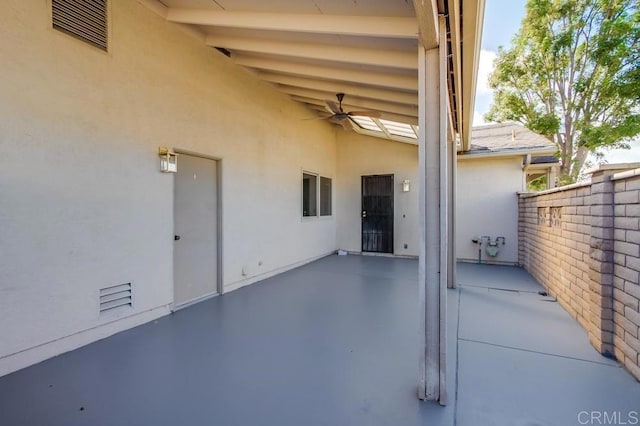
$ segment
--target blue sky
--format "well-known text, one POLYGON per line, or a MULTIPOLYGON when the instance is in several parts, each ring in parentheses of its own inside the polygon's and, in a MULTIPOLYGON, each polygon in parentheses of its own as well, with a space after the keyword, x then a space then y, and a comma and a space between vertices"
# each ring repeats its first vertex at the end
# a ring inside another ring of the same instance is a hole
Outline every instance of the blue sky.
MULTIPOLYGON (((493 68, 492 64, 499 46, 508 47, 513 37, 519 28, 524 15, 526 0, 486 0, 482 45, 478 76, 478 86, 476 94, 476 102, 474 114, 474 125, 484 124, 482 116, 487 112, 492 100, 492 94, 487 85, 487 78, 493 68)), ((632 150, 617 150, 608 152, 605 157, 608 163, 621 162, 640 162, 640 140, 636 140, 632 145, 632 150)))
POLYGON ((487 78, 492 69, 492 63, 496 55, 499 46, 509 47, 511 40, 517 31, 524 16, 525 0, 486 0, 485 15, 485 19, 483 31, 482 48, 480 62, 474 119, 474 124, 483 124, 482 115, 488 111, 492 98, 491 92, 487 85, 487 78))

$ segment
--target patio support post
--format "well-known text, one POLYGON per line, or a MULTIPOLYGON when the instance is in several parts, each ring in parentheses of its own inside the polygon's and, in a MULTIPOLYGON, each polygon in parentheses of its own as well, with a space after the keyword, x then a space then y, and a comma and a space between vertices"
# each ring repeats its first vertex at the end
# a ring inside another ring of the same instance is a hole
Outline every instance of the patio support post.
POLYGON ((420 218, 419 227, 420 239, 419 284, 420 320, 419 395, 420 399, 437 401, 444 406, 447 400, 446 377, 446 297, 448 262, 448 213, 446 207, 448 201, 447 144, 447 91, 446 74, 447 60, 443 39, 446 35, 444 28, 444 17, 440 17, 440 47, 427 50, 421 45, 419 51, 419 161, 420 182, 419 199, 420 218))
POLYGON ((448 223, 447 231, 448 239, 448 251, 447 255, 448 259, 447 283, 447 287, 451 289, 456 289, 456 261, 455 238, 456 195, 457 161, 457 148, 455 138, 449 138, 447 142, 447 168, 448 172, 447 187, 448 201, 447 199, 448 223))
POLYGON ((550 189, 555 188, 558 186, 556 181, 557 179, 558 172, 558 168, 557 166, 554 166, 550 167, 547 173, 547 189, 550 189))

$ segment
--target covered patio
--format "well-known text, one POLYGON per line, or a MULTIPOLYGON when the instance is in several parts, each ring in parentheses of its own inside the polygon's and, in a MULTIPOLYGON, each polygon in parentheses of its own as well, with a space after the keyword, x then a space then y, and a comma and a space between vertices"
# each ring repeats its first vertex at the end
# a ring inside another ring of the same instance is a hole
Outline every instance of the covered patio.
POLYGON ((0 378, 0 422, 4 425, 163 425, 188 424, 251 425, 541 425, 602 424, 583 422, 605 413, 623 420, 637 418, 640 385, 614 361, 602 357, 590 346, 585 332, 553 299, 537 294, 542 288, 521 268, 466 264, 457 264, 457 288, 447 290, 449 405, 419 401, 415 378, 418 371, 418 264, 417 260, 374 256, 333 255, 244 288, 188 307, 170 315, 0 378))

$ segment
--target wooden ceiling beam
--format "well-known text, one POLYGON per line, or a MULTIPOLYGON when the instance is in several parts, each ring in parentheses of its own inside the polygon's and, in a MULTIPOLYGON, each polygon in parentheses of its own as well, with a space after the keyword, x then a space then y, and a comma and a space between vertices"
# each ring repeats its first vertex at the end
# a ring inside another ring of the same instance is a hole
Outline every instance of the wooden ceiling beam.
POLYGON ((212 36, 207 37, 206 44, 213 47, 220 47, 232 51, 237 50, 247 52, 285 56, 319 60, 358 64, 365 65, 418 70, 417 50, 406 51, 398 50, 387 50, 355 47, 312 43, 303 43, 292 41, 281 41, 252 38, 242 38, 227 36, 212 36))
MULTIPOLYGON (((353 96, 345 96, 346 103, 342 104, 347 112, 346 104, 352 110, 362 110, 385 111, 408 116, 413 116, 417 117, 418 113, 418 107, 393 103, 382 100, 366 99, 353 96)), ((321 101, 327 100, 336 101, 335 94, 330 92, 325 92, 314 90, 281 85, 277 88, 283 92, 295 96, 314 99, 321 101)))
POLYGON ((337 66, 309 64, 297 62, 289 62, 268 58, 240 54, 232 55, 232 59, 238 64, 246 67, 269 71, 296 75, 308 78, 313 78, 363 84, 372 86, 417 92, 418 85, 417 76, 412 73, 396 73, 344 68, 337 66))
POLYGON ((291 75, 263 72, 258 75, 262 79, 277 84, 320 91, 334 94, 339 93, 344 93, 348 96, 373 99, 380 99, 396 103, 418 106, 418 94, 405 91, 382 89, 360 85, 315 79, 310 79, 291 75))
MULTIPOLYGON (((386 111, 378 110, 381 114, 383 119, 414 125, 418 125, 418 120, 416 116, 410 116, 399 113, 392 111, 386 111)), ((291 95, 291 98, 296 101, 303 103, 308 104, 324 107, 324 101, 317 99, 305 97, 301 96, 291 95)), ((347 104, 343 104, 344 109, 348 111, 353 110, 363 109, 363 106, 358 106, 347 104)), ((325 107, 325 111, 329 114, 329 110, 325 107)))
POLYGON ((221 11, 202 9, 191 9, 169 8, 166 17, 168 21, 177 23, 252 30, 264 30, 343 35, 371 37, 398 38, 418 38, 418 25, 415 17, 361 16, 310 14, 262 13, 255 12, 221 11))

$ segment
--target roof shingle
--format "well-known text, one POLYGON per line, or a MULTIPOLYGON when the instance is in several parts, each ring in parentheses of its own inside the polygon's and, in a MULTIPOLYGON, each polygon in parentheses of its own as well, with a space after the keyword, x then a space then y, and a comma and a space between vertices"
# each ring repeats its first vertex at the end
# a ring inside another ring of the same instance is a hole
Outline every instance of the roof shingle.
POLYGON ((487 151, 500 151, 513 149, 534 148, 550 148, 554 147, 553 142, 541 135, 532 131, 517 123, 509 122, 511 123, 501 123, 474 127, 472 130, 471 145, 470 152, 487 151))

